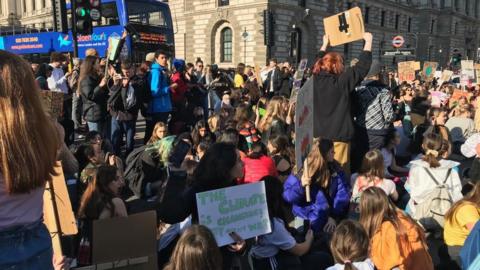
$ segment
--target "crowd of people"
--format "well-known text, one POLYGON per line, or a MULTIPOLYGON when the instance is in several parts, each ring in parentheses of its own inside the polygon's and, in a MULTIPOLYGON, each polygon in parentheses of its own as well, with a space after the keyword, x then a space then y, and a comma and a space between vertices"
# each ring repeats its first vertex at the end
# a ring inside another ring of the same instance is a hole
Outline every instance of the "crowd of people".
POLYGON ((364 48, 357 60, 348 67, 341 54, 329 51, 329 39, 326 35, 314 64, 304 72, 303 82, 313 79, 314 137, 310 152, 302 165, 295 162, 295 100, 290 100, 295 70, 288 62, 279 63, 274 58, 261 71, 240 63, 233 75, 214 64, 205 66, 201 58, 190 64, 181 59, 171 59, 162 49, 147 55, 143 63, 117 62, 112 64, 99 57, 95 50, 89 48, 84 59, 76 59, 72 69, 66 69, 66 56, 52 52, 50 63, 30 64, 17 55, 0 50, 0 269, 70 269, 71 265, 84 266, 92 264, 92 227, 95 220, 127 216, 144 211, 156 210, 158 226, 158 269, 178 270, 195 269, 327 269, 332 270, 403 269, 480 269, 478 243, 480 236, 480 134, 479 85, 472 87, 457 86, 453 81, 426 80, 419 75, 413 82, 399 82, 397 72, 372 59, 372 34, 364 33, 364 48), (196 193, 264 181, 271 228, 271 233, 245 240, 232 231, 233 244, 219 248, 211 231, 199 222, 196 200, 196 193), (50 234, 42 222, 44 184, 51 179, 58 159, 62 165, 79 231, 75 237, 67 239, 73 248, 62 257, 53 254, 50 234), (64 93, 63 115, 56 119, 47 114, 40 95, 41 90, 64 93), (141 145, 134 145, 139 114, 146 118, 145 136, 141 145), (432 101, 432 91, 442 92, 445 97, 440 104, 432 101), (462 89, 463 96, 457 100, 453 94, 457 87, 462 89), (432 241, 439 243, 440 248, 428 247, 432 241))

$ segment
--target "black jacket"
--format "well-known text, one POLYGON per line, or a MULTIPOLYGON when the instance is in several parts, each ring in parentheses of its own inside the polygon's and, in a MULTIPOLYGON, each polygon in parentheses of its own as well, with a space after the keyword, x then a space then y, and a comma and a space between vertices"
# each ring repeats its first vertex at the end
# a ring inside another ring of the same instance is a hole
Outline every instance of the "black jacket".
POLYGON ((287 98, 290 98, 293 80, 292 75, 289 73, 291 72, 283 72, 281 75, 281 79, 282 79, 280 88, 279 95, 283 96, 287 98))
POLYGON ((273 80, 273 83, 274 95, 279 95, 280 90, 282 85, 282 74, 281 70, 277 67, 275 68, 275 72, 273 75, 273 79, 272 76, 273 70, 268 73, 264 85, 264 91, 265 93, 269 93, 272 80, 273 80))
POLYGON ((108 101, 109 108, 112 115, 119 111, 132 114, 134 116, 138 115, 138 111, 141 107, 142 103, 142 96, 146 89, 146 85, 143 80, 143 79, 135 75, 130 79, 130 83, 134 90, 133 96, 134 100, 131 104, 128 104, 127 99, 128 91, 128 87, 124 87, 121 85, 112 87, 112 91, 108 101))
POLYGON ((107 110, 108 90, 105 86, 104 88, 99 87, 100 80, 91 76, 86 76, 80 83, 80 90, 83 103, 83 114, 86 121, 91 122, 99 122, 105 120, 107 115, 107 110))
MULTIPOLYGON (((334 141, 349 142, 354 135, 353 120, 351 113, 351 94, 368 73, 372 62, 372 56, 371 52, 364 51, 360 54, 359 61, 354 67, 348 68, 340 75, 329 74, 323 71, 313 76, 314 100, 314 137, 319 137, 333 140, 334 141)), ((317 57, 323 57, 326 53, 321 51, 317 57)))

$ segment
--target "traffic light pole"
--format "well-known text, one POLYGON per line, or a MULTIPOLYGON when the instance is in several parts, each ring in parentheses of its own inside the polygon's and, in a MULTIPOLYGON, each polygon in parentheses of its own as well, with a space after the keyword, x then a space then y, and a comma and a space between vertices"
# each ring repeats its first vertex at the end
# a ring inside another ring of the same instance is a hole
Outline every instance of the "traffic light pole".
POLYGON ((72 1, 71 2, 71 14, 72 14, 71 18, 71 22, 72 30, 71 28, 72 33, 73 51, 73 56, 74 58, 78 58, 78 42, 77 38, 76 19, 76 10, 77 6, 76 4, 76 0, 72 1))

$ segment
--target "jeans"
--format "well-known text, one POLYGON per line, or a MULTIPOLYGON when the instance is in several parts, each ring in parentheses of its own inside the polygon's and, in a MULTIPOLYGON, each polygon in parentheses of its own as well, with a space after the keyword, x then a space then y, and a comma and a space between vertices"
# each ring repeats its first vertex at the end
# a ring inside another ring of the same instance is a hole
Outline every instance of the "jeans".
POLYGON ((6 230, 0 231, 0 269, 5 270, 53 270, 53 264, 52 262, 53 254, 51 238, 49 233, 42 221, 38 221, 31 224, 12 227, 6 230))
POLYGON ((81 96, 77 97, 77 95, 75 94, 73 94, 72 109, 72 119, 74 122, 74 128, 77 129, 81 127, 82 125, 82 115, 83 107, 82 109, 83 103, 81 96))
POLYGON ((145 145, 147 143, 152 135, 154 127, 157 122, 162 122, 168 125, 168 121, 170 114, 170 112, 165 112, 161 113, 157 113, 148 115, 146 119, 146 125, 144 141, 145 145))
POLYGON ((126 136, 126 152, 125 157, 134 149, 135 141, 134 142, 135 131, 136 119, 126 121, 118 120, 114 117, 112 117, 111 122, 111 140, 113 147, 113 151, 115 155, 119 156, 121 151, 121 142, 123 138, 123 134, 127 135, 126 136))
POLYGON ((105 140, 105 138, 109 139, 110 137, 111 136, 106 136, 106 122, 104 121, 101 121, 97 122, 87 122, 88 127, 89 131, 96 131, 100 133, 105 140))

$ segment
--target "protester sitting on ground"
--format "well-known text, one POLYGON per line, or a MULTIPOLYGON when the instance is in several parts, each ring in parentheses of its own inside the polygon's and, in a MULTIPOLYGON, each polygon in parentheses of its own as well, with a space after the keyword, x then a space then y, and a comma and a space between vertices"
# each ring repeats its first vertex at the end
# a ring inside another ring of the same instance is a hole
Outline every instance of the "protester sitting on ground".
POLYGON ((208 149, 211 145, 211 143, 205 142, 201 142, 197 147, 195 150, 196 154, 196 160, 199 161, 202 159, 208 149))
MULTIPOLYGON (((196 194, 202 192, 236 185, 236 179, 243 178, 243 164, 238 151, 233 144, 225 143, 214 143, 207 151, 204 156, 200 161, 194 173, 193 182, 191 186, 184 190, 184 183, 186 176, 179 172, 179 168, 171 167, 170 174, 174 179, 170 181, 169 191, 165 193, 162 203, 159 204, 157 211, 159 219, 169 224, 173 224, 181 222, 191 215, 193 225, 198 223, 198 215, 196 201, 196 194)), ((226 247, 222 248, 223 261, 223 265, 222 269, 230 269, 233 257, 236 253, 245 249, 246 243, 234 234, 232 237, 237 242, 226 247)))
POLYGON ((215 138, 213 134, 210 131, 208 125, 205 120, 201 120, 196 123, 194 128, 191 134, 194 150, 201 142, 211 143, 215 142, 215 138))
POLYGON ((43 222, 43 201, 46 182, 50 180, 55 173, 54 167, 56 163, 58 151, 63 143, 54 125, 54 120, 49 119, 44 110, 44 105, 29 64, 19 56, 0 49, 0 105, 1 109, 0 118, 0 248, 0 268, 25 270, 34 269, 53 269, 52 260, 52 241, 49 233, 43 222))
POLYGON ((219 138, 218 136, 217 138, 217 142, 228 143, 234 145, 240 153, 240 157, 243 159, 247 156, 245 152, 241 150, 238 149, 238 148, 240 144, 240 138, 239 134, 237 130, 233 128, 229 128, 225 130, 224 130, 219 138))
POLYGON ((208 228, 202 225, 193 225, 185 230, 178 241, 169 263, 165 266, 164 270, 184 270, 188 269, 203 270, 222 270, 222 256, 212 233, 208 228))
POLYGON ((292 211, 295 217, 310 221, 311 227, 316 235, 324 231, 330 233, 334 231, 336 224, 336 219, 339 219, 346 214, 348 205, 350 199, 349 188, 344 179, 342 174, 331 173, 329 169, 327 160, 323 157, 320 147, 320 139, 316 138, 313 143, 310 152, 305 160, 302 170, 298 176, 293 174, 288 177, 284 184, 284 191, 283 196, 286 202, 293 206, 292 211), (311 202, 306 202, 306 186, 310 186, 310 192, 311 202))
POLYGON ((364 33, 363 37, 365 41, 364 48, 359 58, 359 62, 353 67, 344 69, 343 58, 339 53, 333 52, 326 52, 329 45, 329 38, 326 34, 323 38, 323 43, 313 69, 313 79, 311 82, 313 86, 314 121, 313 136, 333 140, 335 144, 335 158, 349 175, 350 169, 350 142, 353 138, 354 132, 353 123, 351 113, 351 94, 355 88, 364 78, 368 73, 372 60, 372 43, 373 37, 371 33, 364 33))
POLYGON ((433 270, 433 262, 427 250, 427 245, 424 233, 421 227, 417 223, 394 206, 382 189, 377 187, 371 187, 363 191, 360 202, 360 222, 365 229, 370 240, 370 257, 374 263, 377 269, 382 270, 393 269, 397 268, 401 270, 417 269, 428 270, 433 270))
POLYGON ((247 144, 245 148, 250 150, 252 146, 252 143, 260 141, 260 135, 254 124, 252 120, 253 112, 251 106, 248 104, 242 103, 237 106, 233 120, 237 122, 237 126, 236 128, 241 136, 244 137, 247 144))
POLYGON ((286 123, 286 116, 287 112, 284 107, 284 98, 280 96, 274 96, 269 101, 267 105, 265 115, 261 119, 259 123, 258 128, 261 133, 262 141, 267 142, 268 144, 269 137, 276 135, 287 134, 287 130, 288 126, 286 123))
POLYGON ((267 176, 278 176, 273 159, 270 157, 268 155, 266 146, 261 142, 256 142, 252 144, 251 152, 244 158, 242 160, 244 164, 244 178, 238 181, 239 184, 250 183, 258 182, 262 177, 267 176))
POLYGON ((386 146, 381 149, 381 153, 383 157, 385 174, 385 177, 389 178, 393 178, 396 176, 407 176, 409 169, 397 165, 396 156, 396 148, 400 143, 400 135, 395 129, 391 129, 386 138, 386 146))
POLYGON ((420 160, 415 160, 410 163, 411 167, 408 179, 405 186, 411 197, 407 207, 407 211, 417 218, 416 208, 430 198, 430 196, 437 186, 444 184, 446 187, 453 203, 459 200, 463 197, 461 191, 462 187, 458 172, 454 168, 460 164, 453 161, 443 159, 442 145, 443 141, 439 134, 431 133, 425 136, 422 147, 425 153, 424 157, 420 160))
POLYGON ((152 134, 147 144, 154 144, 158 141, 168 136, 168 129, 165 123, 161 122, 157 122, 154 127, 152 134))
POLYGON ((354 181, 350 203, 350 217, 358 219, 360 213, 358 208, 362 192, 369 187, 375 186, 380 188, 394 201, 398 201, 398 194, 395 183, 392 180, 384 178, 384 167, 383 156, 379 150, 371 150, 365 154, 358 174, 352 175, 352 181, 354 181))
POLYGON ((472 229, 480 219, 480 182, 477 182, 469 193, 462 199, 454 204, 445 215, 445 225, 443 234, 445 242, 448 248, 448 252, 452 260, 453 260, 458 264, 459 270, 462 265, 460 258, 460 250, 472 229))
POLYGON ((266 269, 270 270, 279 269, 304 269, 299 258, 309 252, 314 239, 313 231, 310 228, 306 233, 304 242, 298 244, 294 237, 289 231, 288 226, 288 222, 285 216, 282 196, 283 188, 282 184, 277 178, 270 176, 266 176, 261 179, 265 184, 266 195, 269 215, 272 231, 271 233, 259 236, 256 240, 250 251, 250 255, 253 263, 253 269, 266 269), (272 262, 274 262, 275 267, 272 266, 272 262))
POLYGON ((450 131, 452 144, 453 144, 453 153, 460 153, 460 146, 474 133, 475 129, 475 123, 471 118, 472 112, 470 104, 464 104, 459 109, 459 114, 451 118, 447 121, 445 125, 448 129, 450 131))
POLYGON ((278 177, 282 183, 285 181, 290 174, 292 170, 294 162, 294 155, 289 144, 288 136, 283 135, 278 135, 271 137, 268 142, 267 147, 269 154, 273 159, 275 163, 276 169, 278 173, 278 177))
POLYGON ((117 156, 112 153, 113 149, 109 141, 104 139, 102 135, 97 131, 90 131, 85 137, 85 143, 89 143, 93 146, 95 153, 96 158, 97 157, 98 161, 117 167, 123 172, 124 168, 123 161, 117 156))
POLYGON ((374 264, 369 258, 369 252, 370 240, 365 230, 360 223, 356 222, 357 221, 343 220, 338 226, 333 234, 330 244, 330 248, 336 263, 334 266, 327 268, 327 270, 374 270, 375 268, 374 264))
POLYGON ((97 168, 96 173, 92 181, 88 185, 81 199, 80 207, 77 216, 80 221, 79 230, 79 235, 80 245, 78 249, 78 254, 77 259, 80 266, 91 265, 91 246, 93 234, 93 221, 103 219, 118 217, 124 217, 128 216, 125 204, 120 197, 120 190, 124 185, 123 176, 116 167, 108 165, 102 165, 97 168))

